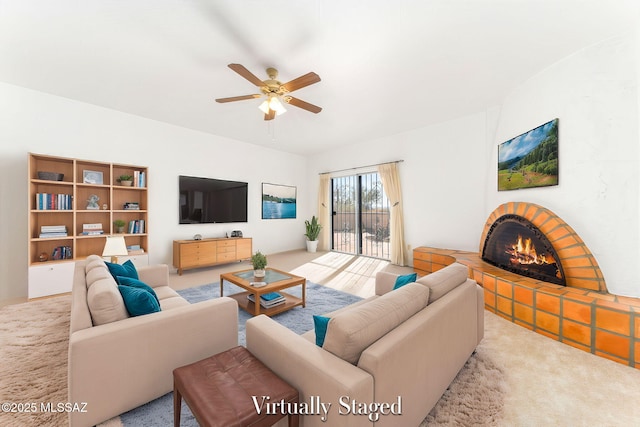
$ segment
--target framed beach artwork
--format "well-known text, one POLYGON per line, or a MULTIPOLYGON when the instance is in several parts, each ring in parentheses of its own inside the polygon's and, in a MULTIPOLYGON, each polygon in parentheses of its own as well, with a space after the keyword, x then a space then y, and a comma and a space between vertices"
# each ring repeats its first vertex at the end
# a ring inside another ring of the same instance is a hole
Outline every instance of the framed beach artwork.
POLYGON ((556 118, 529 131, 504 142, 498 146, 498 191, 550 186, 558 185, 559 179, 558 148, 558 119, 556 118))
POLYGON ((297 208, 297 203, 296 194, 297 188, 294 186, 278 185, 276 184, 262 183, 262 219, 279 219, 296 218, 297 208))

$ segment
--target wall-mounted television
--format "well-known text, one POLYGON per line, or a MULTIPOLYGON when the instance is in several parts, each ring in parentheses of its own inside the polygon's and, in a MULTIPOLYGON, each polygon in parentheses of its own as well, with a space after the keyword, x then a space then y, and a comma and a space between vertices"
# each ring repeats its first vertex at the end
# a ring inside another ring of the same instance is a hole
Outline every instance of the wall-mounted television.
POLYGON ((208 178, 185 176, 180 175, 179 180, 179 224, 221 223, 247 222, 247 205, 248 183, 208 178))

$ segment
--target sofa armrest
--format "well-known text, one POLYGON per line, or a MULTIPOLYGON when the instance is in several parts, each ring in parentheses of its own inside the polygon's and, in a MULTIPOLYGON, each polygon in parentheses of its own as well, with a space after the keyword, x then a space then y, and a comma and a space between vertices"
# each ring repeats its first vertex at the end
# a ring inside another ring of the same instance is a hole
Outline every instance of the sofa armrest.
POLYGON ((367 416, 340 415, 340 398, 347 395, 349 399, 369 403, 374 402, 373 389, 373 377, 364 371, 326 351, 280 324, 265 315, 261 315, 246 321, 246 333, 247 349, 278 375, 300 392, 300 402, 320 398, 322 402, 332 403, 326 418, 323 422, 321 415, 309 415, 304 418, 303 426, 372 426, 367 416))
POLYGON ((70 426, 91 426, 141 405, 165 394, 173 389, 173 369, 189 364, 236 346, 238 342, 238 309, 236 301, 227 296, 147 315, 128 318, 120 321, 81 330, 71 334, 69 344, 68 379, 69 402, 87 402, 86 413, 72 412, 70 416, 70 426))
POLYGON ((137 268, 138 275, 140 280, 153 288, 160 286, 169 286, 169 267, 165 264, 158 264, 156 265, 144 266, 137 268))
POLYGON ((375 291, 376 295, 383 295, 388 292, 392 290, 395 285, 395 281, 399 275, 392 273, 383 271, 379 271, 376 275, 375 284, 375 291))

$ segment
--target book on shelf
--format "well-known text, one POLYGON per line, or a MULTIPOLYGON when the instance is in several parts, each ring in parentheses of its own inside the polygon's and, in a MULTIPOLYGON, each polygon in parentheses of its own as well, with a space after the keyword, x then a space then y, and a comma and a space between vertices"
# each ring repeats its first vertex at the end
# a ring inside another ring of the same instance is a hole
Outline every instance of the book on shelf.
MULTIPOLYGON (((261 295, 260 301, 260 305, 265 308, 269 308, 285 303, 286 300, 284 296, 276 292, 272 292, 267 294, 261 295)), ((247 297, 250 301, 255 303, 255 298, 254 294, 248 294, 247 297)))
POLYGON ((72 257, 72 250, 70 246, 59 246, 55 248, 54 248, 52 252, 51 259, 54 260, 71 259, 72 257))
POLYGON ((146 185, 146 173, 143 171, 137 171, 137 170, 133 172, 133 186, 136 187, 145 187, 146 185))
POLYGON ((140 219, 142 220, 135 220, 129 221, 128 229, 128 233, 131 234, 140 234, 145 233, 145 220, 140 219))
POLYGON ((96 235, 103 235, 105 231, 101 230, 88 230, 90 231, 85 231, 81 232, 81 235, 89 236, 96 235))
POLYGON ((129 256, 138 255, 144 255, 145 253, 146 252, 142 249, 137 249, 135 250, 129 250, 127 251, 129 256))
POLYGON ((72 195, 66 194, 58 194, 40 193, 36 193, 36 210, 72 210, 72 195))
POLYGON ((41 226, 40 229, 39 238, 52 238, 67 237, 68 235, 66 226, 62 225, 53 225, 51 226, 41 226))
POLYGON ((125 202, 123 206, 123 209, 126 210, 138 210, 140 209, 139 204, 140 203, 134 202, 125 202))
POLYGON ((104 232, 102 228, 102 223, 84 223, 83 226, 83 231, 80 233, 83 235, 100 235, 104 234, 104 232))

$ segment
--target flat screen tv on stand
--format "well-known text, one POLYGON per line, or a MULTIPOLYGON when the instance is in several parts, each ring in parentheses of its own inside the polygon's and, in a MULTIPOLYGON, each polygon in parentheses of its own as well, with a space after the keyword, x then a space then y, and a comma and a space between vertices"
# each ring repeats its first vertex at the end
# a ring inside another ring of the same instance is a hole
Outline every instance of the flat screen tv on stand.
POLYGON ((180 175, 179 180, 179 224, 226 223, 247 222, 247 205, 248 183, 242 182, 180 175))

